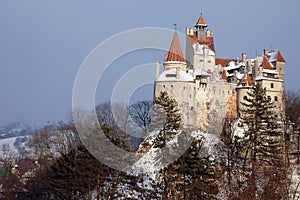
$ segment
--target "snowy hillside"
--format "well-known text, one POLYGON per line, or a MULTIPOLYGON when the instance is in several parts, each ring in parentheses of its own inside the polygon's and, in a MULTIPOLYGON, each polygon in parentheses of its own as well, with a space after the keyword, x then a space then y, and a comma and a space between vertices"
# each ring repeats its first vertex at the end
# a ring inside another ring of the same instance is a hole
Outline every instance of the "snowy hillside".
POLYGON ((25 144, 28 139, 29 136, 16 136, 18 137, 14 137, 2 139, 0 141, 0 158, 3 158, 9 154, 12 155, 17 155, 19 152, 19 150, 25 148, 25 144))
POLYGON ((219 137, 215 135, 201 132, 202 131, 194 131, 191 133, 187 133, 180 130, 176 137, 167 143, 166 148, 154 148, 153 143, 158 132, 154 132, 149 135, 141 144, 137 152, 143 152, 145 153, 135 164, 133 168, 133 174, 145 173, 149 173, 150 177, 155 180, 158 171, 163 168, 167 166, 177 159, 189 148, 192 141, 195 140, 201 141, 202 148, 199 154, 200 157, 204 157, 208 155, 215 157, 219 155, 217 147, 221 142, 219 137), (189 135, 188 139, 181 136, 186 136, 189 135))

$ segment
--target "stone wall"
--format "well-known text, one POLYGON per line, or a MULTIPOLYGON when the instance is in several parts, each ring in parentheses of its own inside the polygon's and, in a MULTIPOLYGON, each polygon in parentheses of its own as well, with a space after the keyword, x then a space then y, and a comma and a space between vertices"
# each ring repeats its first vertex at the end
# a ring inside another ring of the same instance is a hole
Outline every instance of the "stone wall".
POLYGON ((194 82, 166 81, 162 82, 156 81, 155 84, 155 95, 157 98, 161 91, 166 91, 171 97, 175 98, 179 105, 181 112, 184 126, 214 133, 219 132, 223 129, 224 118, 229 116, 233 117, 237 117, 236 110, 236 98, 235 85, 233 84, 219 83, 219 82, 204 84, 200 84, 200 80, 195 80, 194 82))

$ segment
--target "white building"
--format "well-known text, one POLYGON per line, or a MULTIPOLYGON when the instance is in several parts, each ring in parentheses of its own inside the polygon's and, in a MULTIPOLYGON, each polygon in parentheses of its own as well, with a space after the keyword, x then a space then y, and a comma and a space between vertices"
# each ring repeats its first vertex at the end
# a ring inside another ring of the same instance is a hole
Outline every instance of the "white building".
POLYGON ((157 66, 157 78, 154 85, 154 94, 156 98, 162 91, 167 91, 169 95, 176 99, 181 110, 184 126, 195 128, 205 131, 212 128, 219 130, 223 126, 223 122, 225 117, 233 119, 238 117, 241 106, 240 102, 247 96, 247 92, 252 86, 255 81, 267 89, 267 95, 271 97, 277 107, 276 115, 284 119, 284 75, 285 61, 279 50, 270 52, 265 48, 264 54, 255 58, 246 59, 246 53, 243 52, 241 59, 231 59, 217 58, 214 42, 213 31, 207 29, 207 25, 204 20, 202 14, 193 29, 188 27, 186 30, 186 55, 184 56, 181 44, 177 33, 175 32, 168 52, 163 63, 163 72, 159 72, 160 66, 159 62, 157 66))

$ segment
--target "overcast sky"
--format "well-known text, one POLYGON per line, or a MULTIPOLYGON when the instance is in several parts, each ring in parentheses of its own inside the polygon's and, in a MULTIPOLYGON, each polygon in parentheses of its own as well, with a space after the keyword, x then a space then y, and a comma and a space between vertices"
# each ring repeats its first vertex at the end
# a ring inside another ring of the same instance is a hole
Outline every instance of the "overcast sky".
MULTIPOLYGON (((115 34, 129 29, 141 27, 154 27, 173 28, 173 24, 176 23, 179 31, 184 33, 186 27, 192 27, 197 22, 201 9, 207 23, 214 33, 217 57, 232 58, 240 57, 243 51, 247 52, 247 57, 253 57, 257 53, 262 54, 264 48, 279 49, 286 60, 286 88, 290 90, 299 90, 299 65, 297 61, 299 57, 300 34, 299 17, 300 0, 253 0, 249 1, 233 0, 205 0, 201 1, 191 0, 178 1, 174 0, 153 1, 129 0, 121 1, 114 0, 106 1, 92 0, 88 1, 78 0, 28 0, 24 1, 14 0, 0 0, 0 96, 0 124, 21 120, 30 124, 36 124, 51 121, 65 120, 67 115, 71 108, 73 83, 78 69, 89 52, 102 41, 115 34)), ((131 54, 115 63, 116 67, 127 64, 127 69, 131 68, 129 63, 140 64, 163 60, 164 52, 150 51, 141 53, 131 54)), ((104 92, 97 95, 97 103, 109 99, 104 92)), ((140 98, 152 98, 151 85, 143 91, 150 91, 150 93, 140 98)))

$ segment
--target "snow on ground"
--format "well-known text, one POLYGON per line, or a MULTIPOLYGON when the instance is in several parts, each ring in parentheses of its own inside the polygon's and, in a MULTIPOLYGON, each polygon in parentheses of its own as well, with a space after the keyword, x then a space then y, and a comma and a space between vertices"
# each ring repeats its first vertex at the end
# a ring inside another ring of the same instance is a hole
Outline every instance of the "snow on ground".
POLYGON ((190 133, 187 133, 183 131, 179 131, 179 132, 171 141, 167 142, 166 147, 168 150, 164 150, 165 148, 157 148, 153 147, 153 142, 158 133, 159 132, 152 133, 143 141, 139 148, 138 152, 144 154, 135 164, 132 169, 133 173, 137 175, 140 174, 148 174, 151 179, 156 180, 160 178, 158 171, 175 161, 178 158, 189 148, 192 141, 195 140, 202 140, 202 147, 199 155, 204 157, 209 155, 215 158, 218 154, 218 150, 217 145, 221 142, 219 136, 212 134, 204 133, 200 131, 194 131, 190 133), (190 136, 188 140, 183 140, 182 137, 185 133, 187 137, 190 136), (168 156, 170 155, 163 152, 168 152, 169 149, 173 152, 169 154, 175 157, 168 156))
MULTIPOLYGON (((21 140, 29 136, 21 136, 17 137, 14 137, 2 139, 0 141, 0 158, 2 158, 9 153, 10 154, 18 154, 18 146, 15 145, 17 139, 21 140)), ((19 146, 20 148, 25 147, 25 142, 23 142, 19 144, 19 146)))
POLYGON ((244 138, 245 134, 245 131, 249 130, 248 129, 247 125, 245 124, 241 118, 239 118, 235 120, 232 124, 231 129, 233 134, 232 135, 233 137, 238 139, 239 138, 244 138))
POLYGON ((293 169, 292 173, 292 177, 290 191, 291 192, 290 197, 292 199, 300 199, 300 166, 295 166, 293 169))

